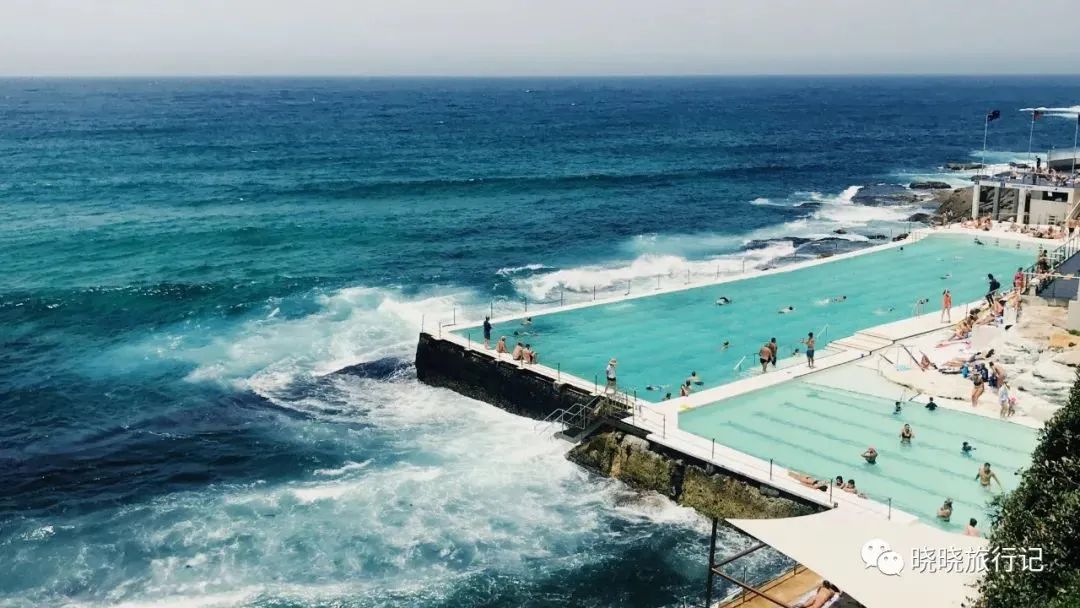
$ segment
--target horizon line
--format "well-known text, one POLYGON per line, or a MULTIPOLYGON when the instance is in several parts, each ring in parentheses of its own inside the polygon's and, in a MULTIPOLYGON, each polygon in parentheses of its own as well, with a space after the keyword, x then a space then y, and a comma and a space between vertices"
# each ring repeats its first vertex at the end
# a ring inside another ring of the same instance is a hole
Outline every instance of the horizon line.
POLYGON ((2 80, 33 79, 103 80, 108 79, 268 79, 273 78, 306 79, 456 79, 464 80, 497 79, 606 79, 629 78, 679 79, 694 78, 848 78, 869 77, 886 78, 941 77, 971 78, 978 77, 1021 77, 1034 78, 1057 77, 1080 77, 1080 72, 1050 72, 1038 73, 1016 72, 886 72, 882 73, 864 72, 810 73, 763 72, 759 73, 647 73, 543 74, 343 74, 237 73, 222 74, 200 73, 157 74, 150 73, 84 74, 0 74, 2 80))

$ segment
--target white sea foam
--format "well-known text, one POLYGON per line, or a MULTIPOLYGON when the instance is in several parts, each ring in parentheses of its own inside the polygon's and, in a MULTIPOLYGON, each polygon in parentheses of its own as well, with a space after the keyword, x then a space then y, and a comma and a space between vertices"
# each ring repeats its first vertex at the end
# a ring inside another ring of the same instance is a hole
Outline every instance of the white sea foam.
POLYGON ((521 266, 507 267, 501 268, 496 271, 496 274, 500 276, 508 276, 524 272, 531 272, 545 269, 550 267, 543 264, 537 263, 532 263, 521 266))
POLYGON ((373 461, 367 460, 362 462, 358 462, 348 461, 340 467, 331 469, 316 469, 313 473, 320 476, 339 476, 349 472, 365 468, 373 461))

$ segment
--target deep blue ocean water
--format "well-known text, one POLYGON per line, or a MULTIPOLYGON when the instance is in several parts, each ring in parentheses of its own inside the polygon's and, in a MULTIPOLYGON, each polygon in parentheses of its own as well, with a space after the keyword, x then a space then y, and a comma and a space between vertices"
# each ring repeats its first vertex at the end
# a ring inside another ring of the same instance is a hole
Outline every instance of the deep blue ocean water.
MULTIPOLYGON (((707 524, 690 512, 588 475, 563 459, 565 445, 537 435, 533 422, 416 382, 410 362, 421 322, 510 310, 537 301, 617 292, 632 284, 759 266, 904 230, 919 203, 874 195, 915 179, 966 179, 939 169, 943 162, 979 160, 985 111, 1000 108, 1003 118, 991 124, 988 161, 1026 160, 1030 122, 1019 107, 1074 105, 1080 95, 1080 78, 756 78, 421 80, 0 80, 0 573, 0 605, 261 606, 677 606, 702 596, 707 524), (362 372, 332 373, 362 362, 362 372)), ((1035 126, 1035 150, 1071 146, 1072 121, 1048 115, 1035 126)), ((768 571, 767 558, 747 567, 768 571)))

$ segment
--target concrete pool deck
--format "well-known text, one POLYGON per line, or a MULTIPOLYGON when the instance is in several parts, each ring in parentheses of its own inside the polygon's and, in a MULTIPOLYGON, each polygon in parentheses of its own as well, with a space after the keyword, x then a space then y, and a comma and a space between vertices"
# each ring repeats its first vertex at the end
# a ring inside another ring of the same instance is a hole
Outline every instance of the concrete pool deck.
MULTIPOLYGON (((940 309, 928 313, 864 329, 832 341, 818 353, 816 368, 811 369, 797 357, 781 360, 777 370, 756 374, 680 398, 654 403, 629 395, 625 398, 631 405, 631 414, 621 421, 647 432, 648 440, 694 458, 826 508, 843 507, 904 522, 919 521, 916 516, 893 508, 888 504, 833 489, 823 492, 806 487, 788 476, 788 469, 727 447, 680 429, 678 423, 679 411, 716 403, 732 397, 855 363, 865 369, 876 360, 871 356, 901 341, 940 331, 949 325, 940 321, 940 309)), ((1060 242, 999 230, 985 231, 954 226, 945 228, 916 230, 909 238, 842 254, 704 282, 659 289, 649 292, 560 306, 492 319, 493 324, 603 304, 720 284, 766 274, 777 274, 906 245, 932 234, 952 234, 998 240, 996 244, 1039 245, 1051 248, 1060 242)), ((472 339, 467 330, 480 327, 478 323, 460 325, 440 323, 435 338, 453 343, 467 350, 512 366, 525 367, 557 384, 571 385, 594 396, 604 392, 603 384, 578 377, 541 363, 524 366, 472 339)), ((953 306, 952 313, 959 320, 976 301, 953 306)), ((950 404, 942 403, 942 407, 975 413, 950 404)))

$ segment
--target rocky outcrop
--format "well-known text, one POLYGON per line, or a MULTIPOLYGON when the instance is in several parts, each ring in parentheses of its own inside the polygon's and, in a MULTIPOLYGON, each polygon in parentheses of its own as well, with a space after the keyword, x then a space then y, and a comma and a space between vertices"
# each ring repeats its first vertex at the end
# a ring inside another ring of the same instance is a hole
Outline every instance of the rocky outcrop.
POLYGON ((968 162, 959 163, 955 162, 950 162, 945 164, 946 169, 955 171, 966 170, 974 170, 983 168, 985 166, 982 163, 968 162))
POLYGON ((709 517, 775 518, 802 515, 820 511, 823 507, 779 494, 776 490, 761 485, 656 445, 641 437, 616 431, 606 431, 594 435, 572 449, 567 456, 571 461, 605 476, 616 478, 637 489, 657 492, 683 505, 694 509, 709 517))
POLYGON ((919 181, 910 183, 909 188, 916 190, 938 190, 949 189, 952 187, 948 183, 937 181, 919 181))
POLYGON ((964 219, 970 219, 971 215, 972 188, 960 188, 948 191, 940 190, 935 192, 935 199, 938 203, 937 215, 943 218, 947 221, 954 221, 964 219))

